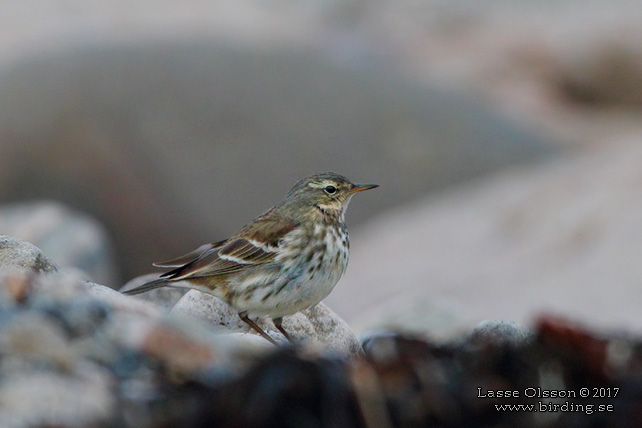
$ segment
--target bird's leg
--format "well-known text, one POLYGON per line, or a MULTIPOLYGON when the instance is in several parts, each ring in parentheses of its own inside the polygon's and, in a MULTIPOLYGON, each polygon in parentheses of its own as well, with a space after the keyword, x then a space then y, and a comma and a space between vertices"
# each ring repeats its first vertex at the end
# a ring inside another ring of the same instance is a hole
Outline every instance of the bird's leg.
POLYGON ((292 343, 293 341, 290 335, 286 332, 282 326, 282 317, 278 317, 280 318, 275 318, 274 317, 273 322, 275 326, 285 337, 288 341, 292 343))
POLYGON ((248 317, 247 311, 243 311, 238 313, 239 317, 268 341, 275 345, 278 345, 276 341, 272 338, 252 320, 248 317))

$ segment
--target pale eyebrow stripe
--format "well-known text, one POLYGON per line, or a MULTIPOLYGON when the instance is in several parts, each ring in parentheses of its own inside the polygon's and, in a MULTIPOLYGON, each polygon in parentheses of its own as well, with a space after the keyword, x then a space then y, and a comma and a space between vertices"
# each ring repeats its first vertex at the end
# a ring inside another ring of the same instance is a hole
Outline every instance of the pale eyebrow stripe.
POLYGON ((332 185, 334 186, 333 182, 329 181, 325 181, 320 184, 314 183, 312 182, 308 183, 309 186, 315 188, 324 188, 327 186, 332 185))

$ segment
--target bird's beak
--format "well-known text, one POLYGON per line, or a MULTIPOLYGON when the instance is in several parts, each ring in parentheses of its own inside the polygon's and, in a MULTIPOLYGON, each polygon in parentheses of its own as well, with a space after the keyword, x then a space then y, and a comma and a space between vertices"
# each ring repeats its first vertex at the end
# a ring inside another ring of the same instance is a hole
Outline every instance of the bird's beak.
POLYGON ((380 186, 375 184, 371 184, 361 185, 356 184, 349 190, 349 194, 352 194, 363 191, 379 187, 380 186))

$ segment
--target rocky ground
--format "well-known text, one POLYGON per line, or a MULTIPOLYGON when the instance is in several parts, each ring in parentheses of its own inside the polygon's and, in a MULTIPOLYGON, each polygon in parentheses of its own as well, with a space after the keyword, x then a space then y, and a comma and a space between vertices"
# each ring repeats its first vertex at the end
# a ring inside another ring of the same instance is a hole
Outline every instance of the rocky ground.
MULTIPOLYGON (((183 295, 171 312, 160 305, 128 296, 63 271, 31 244, 0 235, 0 425, 10 427, 172 427, 176 426, 269 427, 304 427, 311 426, 364 427, 463 426, 496 427, 504 426, 551 427, 636 426, 642 395, 640 366, 642 342, 622 335, 600 335, 561 319, 541 318, 532 331, 511 323, 485 322, 464 337, 439 344, 418 336, 380 332, 357 343, 344 322, 321 304, 286 324, 298 342, 275 347, 256 335, 241 332, 224 307, 183 295), (197 308, 208 308, 203 317, 197 308)), ((154 298, 167 302, 167 295, 154 298)))

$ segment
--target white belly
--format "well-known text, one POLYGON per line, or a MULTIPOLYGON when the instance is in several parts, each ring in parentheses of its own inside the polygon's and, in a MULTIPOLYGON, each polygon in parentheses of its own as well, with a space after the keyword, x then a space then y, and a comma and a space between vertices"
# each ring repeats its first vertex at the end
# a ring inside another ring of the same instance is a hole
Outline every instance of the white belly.
POLYGON ((319 303, 323 299, 331 292, 345 271, 348 261, 348 249, 341 237, 335 234, 328 233, 324 243, 326 251, 313 251, 313 249, 297 254, 284 254, 280 261, 281 268, 277 275, 262 275, 257 273, 256 284, 262 283, 251 293, 240 293, 239 298, 229 303, 239 310, 247 311, 252 314, 268 315, 273 318, 290 315, 319 303))

